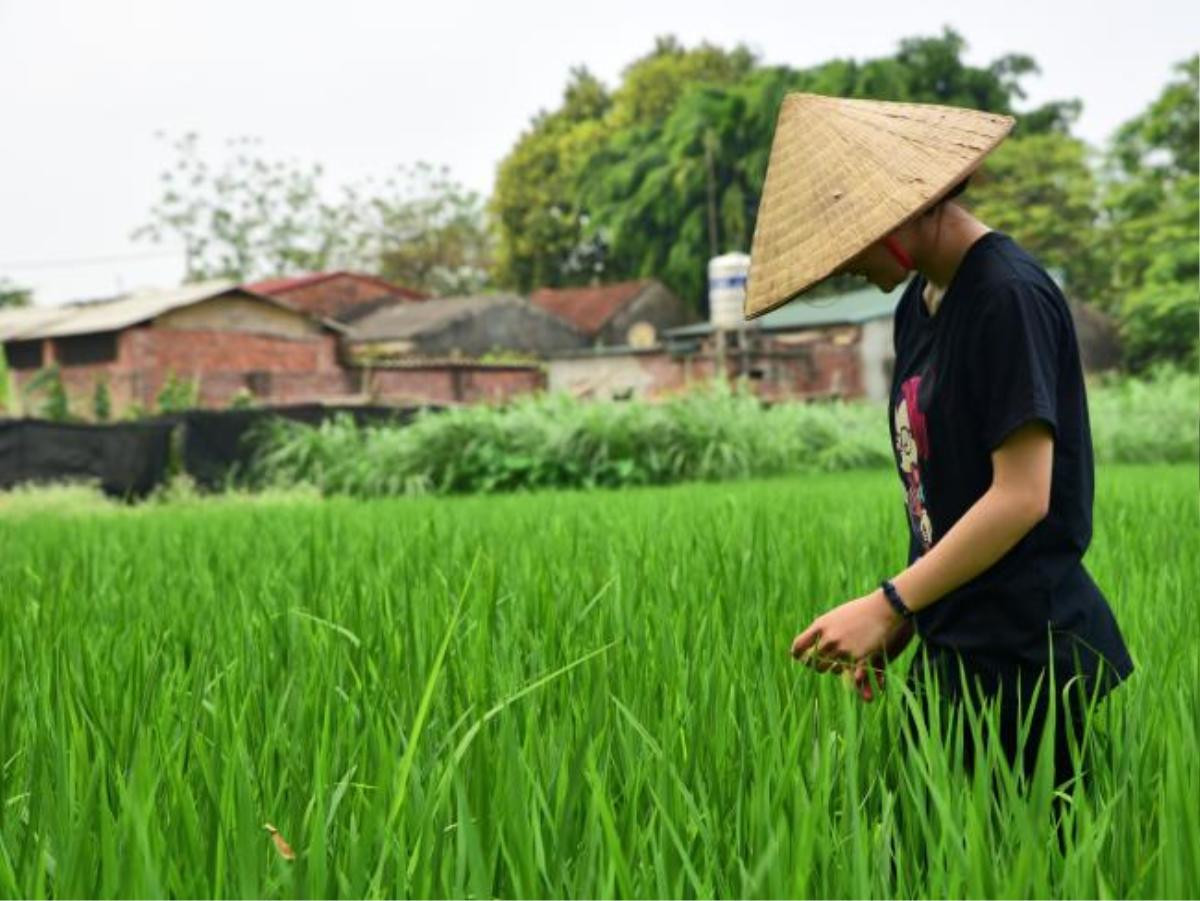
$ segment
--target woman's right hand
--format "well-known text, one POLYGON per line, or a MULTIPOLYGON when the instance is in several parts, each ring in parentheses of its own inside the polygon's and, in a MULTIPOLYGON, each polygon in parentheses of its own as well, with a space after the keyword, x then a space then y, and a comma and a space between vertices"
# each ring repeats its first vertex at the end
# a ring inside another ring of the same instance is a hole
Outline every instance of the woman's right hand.
POLYGON ((852 681, 855 691, 865 703, 873 700, 875 690, 883 691, 886 665, 888 661, 897 657, 904 651, 915 633, 914 625, 910 620, 903 624, 888 643, 887 648, 854 665, 852 681), (872 686, 872 676, 875 684, 872 686))

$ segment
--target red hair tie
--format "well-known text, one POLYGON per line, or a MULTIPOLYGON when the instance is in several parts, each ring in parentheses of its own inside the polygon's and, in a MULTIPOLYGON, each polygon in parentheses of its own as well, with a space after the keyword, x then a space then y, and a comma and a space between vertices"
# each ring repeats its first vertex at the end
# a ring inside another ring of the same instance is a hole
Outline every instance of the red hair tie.
POLYGON ((900 265, 907 270, 911 270, 915 268, 912 258, 908 254, 895 238, 894 236, 889 234, 882 239, 882 243, 900 265))

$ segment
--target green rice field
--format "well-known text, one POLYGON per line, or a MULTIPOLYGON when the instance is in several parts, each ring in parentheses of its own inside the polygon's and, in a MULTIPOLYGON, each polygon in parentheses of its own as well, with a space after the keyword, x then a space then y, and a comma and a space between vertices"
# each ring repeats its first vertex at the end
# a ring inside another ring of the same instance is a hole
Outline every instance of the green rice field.
POLYGON ((1200 593, 1197 468, 1187 465, 1098 469, 1095 539, 1085 563, 1111 600, 1138 670, 1094 715, 1091 782, 1056 801, 1044 770, 1021 792, 993 755, 969 778, 935 731, 915 751, 898 740, 908 656, 896 662, 882 699, 865 705, 834 676, 819 675, 790 660, 790 641, 818 612, 866 592, 903 566, 907 547, 902 496, 894 473, 878 471, 642 489, 367 501, 344 498, 205 499, 129 509, 0 510, 0 895, 32 897, 941 897, 1184 897, 1200 895, 1200 593))

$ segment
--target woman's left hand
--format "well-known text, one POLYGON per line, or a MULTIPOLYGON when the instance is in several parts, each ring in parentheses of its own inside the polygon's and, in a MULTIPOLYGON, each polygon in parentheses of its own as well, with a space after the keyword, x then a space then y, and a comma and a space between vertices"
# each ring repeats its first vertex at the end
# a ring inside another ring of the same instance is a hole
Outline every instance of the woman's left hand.
POLYGON ((794 639, 791 649, 792 656, 821 672, 832 669, 838 671, 885 648, 889 639, 902 623, 901 617, 890 605, 880 589, 870 594, 845 603, 820 616, 794 639))

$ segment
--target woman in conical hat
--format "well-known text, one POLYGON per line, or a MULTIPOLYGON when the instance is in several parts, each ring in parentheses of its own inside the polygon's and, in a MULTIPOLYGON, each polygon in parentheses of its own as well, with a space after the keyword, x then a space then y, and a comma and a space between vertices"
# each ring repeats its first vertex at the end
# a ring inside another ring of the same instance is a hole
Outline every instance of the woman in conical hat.
MULTIPOLYGON (((851 673, 860 696, 869 702, 883 686, 883 666, 917 635, 922 643, 909 677, 919 689, 925 669, 939 676, 946 700, 961 700, 961 678, 988 697, 1000 695, 1000 740, 1010 762, 1031 770, 1045 716, 1047 695, 1070 680, 1093 700, 1127 677, 1133 666, 1109 604, 1081 563, 1092 534, 1093 456, 1083 375, 1073 323, 1061 291, 1037 261, 1008 236, 988 228, 955 199, 983 159, 1010 133, 1013 118, 965 109, 792 94, 785 99, 779 116, 753 243, 745 313, 751 319, 788 302, 835 273, 861 275, 885 291, 909 280, 894 314, 895 359, 888 416, 908 528, 908 565, 902 572, 873 574, 879 587, 822 613, 793 639, 792 654, 817 670, 851 673), (1024 749, 1019 748, 1019 714, 1032 706, 1034 728, 1024 749)), ((1080 706, 1056 716, 1055 777, 1063 782, 1072 772, 1067 731, 1080 729, 1080 706)))

